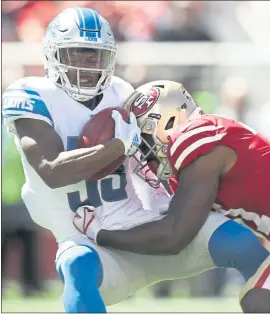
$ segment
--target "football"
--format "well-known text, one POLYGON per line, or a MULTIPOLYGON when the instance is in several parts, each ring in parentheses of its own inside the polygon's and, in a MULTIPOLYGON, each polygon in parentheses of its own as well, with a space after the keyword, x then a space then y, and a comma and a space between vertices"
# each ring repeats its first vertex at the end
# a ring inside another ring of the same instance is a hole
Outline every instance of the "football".
MULTIPOLYGON (((120 112, 124 120, 124 121, 128 122, 129 116, 127 112, 123 108, 119 107, 114 107, 110 108, 107 108, 103 110, 95 115, 86 123, 81 132, 78 143, 78 148, 90 148, 95 146, 99 144, 103 144, 111 140, 114 136, 115 121, 112 117, 112 111, 116 110, 120 112)), ((127 156, 123 155, 104 168, 93 175, 89 180, 94 181, 101 179, 112 173, 121 166, 127 156)))

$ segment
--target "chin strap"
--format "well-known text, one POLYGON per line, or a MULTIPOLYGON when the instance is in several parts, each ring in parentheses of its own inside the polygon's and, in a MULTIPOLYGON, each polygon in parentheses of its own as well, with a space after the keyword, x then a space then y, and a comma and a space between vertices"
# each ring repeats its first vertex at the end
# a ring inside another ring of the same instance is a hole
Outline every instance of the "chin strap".
POLYGON ((89 101, 90 100, 94 98, 96 96, 88 96, 80 95, 76 93, 68 91, 67 90, 68 95, 75 100, 79 102, 89 101))

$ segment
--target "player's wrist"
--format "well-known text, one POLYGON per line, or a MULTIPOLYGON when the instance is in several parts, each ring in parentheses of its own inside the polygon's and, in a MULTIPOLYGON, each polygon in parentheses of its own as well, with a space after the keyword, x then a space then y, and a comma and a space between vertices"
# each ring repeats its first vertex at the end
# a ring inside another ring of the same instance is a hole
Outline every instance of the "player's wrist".
POLYGON ((102 233, 103 229, 98 229, 100 230, 97 230, 96 234, 95 232, 94 242, 99 245, 100 244, 100 240, 102 236, 102 233))
POLYGON ((104 246, 108 245, 107 241, 105 240, 108 239, 109 233, 110 235, 110 230, 102 229, 103 228, 99 229, 95 236, 95 243, 99 245, 104 246))

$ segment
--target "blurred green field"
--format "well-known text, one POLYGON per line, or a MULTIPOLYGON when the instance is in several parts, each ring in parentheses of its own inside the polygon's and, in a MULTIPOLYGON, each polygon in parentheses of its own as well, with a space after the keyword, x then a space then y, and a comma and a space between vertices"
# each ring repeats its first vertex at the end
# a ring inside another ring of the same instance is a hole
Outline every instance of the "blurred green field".
MULTIPOLYGON (((107 308, 107 312, 207 312, 241 312, 237 298, 192 298, 175 296, 167 299, 156 299, 152 297, 152 292, 146 289, 141 291, 134 297, 128 299, 116 305, 111 306, 107 308)), ((16 313, 17 312, 25 312, 29 313, 34 312, 64 312, 61 300, 61 287, 57 282, 43 293, 32 297, 23 298, 20 289, 17 285, 12 285, 3 290, 4 292, 2 299, 2 312, 16 313)))
MULTIPOLYGON (((164 299, 143 298, 140 297, 127 300, 121 303, 107 308, 108 312, 207 312, 205 313, 214 312, 240 312, 241 310, 235 298, 218 298, 214 299, 206 298, 196 298, 174 299, 164 299)), ((19 312, 63 312, 63 308, 61 303, 61 299, 57 298, 56 299, 50 298, 35 298, 13 299, 4 299, 2 301, 2 312, 10 312, 14 313, 19 312)))

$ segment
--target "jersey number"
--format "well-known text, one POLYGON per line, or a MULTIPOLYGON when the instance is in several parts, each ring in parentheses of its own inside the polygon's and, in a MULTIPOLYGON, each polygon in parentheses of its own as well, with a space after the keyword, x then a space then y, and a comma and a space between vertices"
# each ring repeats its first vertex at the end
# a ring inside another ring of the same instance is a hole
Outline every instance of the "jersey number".
MULTIPOLYGON (((87 199, 83 201, 81 199, 80 192, 78 191, 67 193, 68 200, 71 210, 75 212, 79 206, 88 205, 98 207, 102 205, 102 200, 109 202, 114 202, 123 200, 127 198, 126 186, 127 184, 126 175, 124 170, 124 166, 121 166, 118 172, 111 175, 111 177, 102 179, 98 181, 85 181, 87 195, 87 199), (98 182, 100 182, 100 193, 98 187, 98 182)), ((72 150, 77 148, 78 137, 67 137, 67 150, 72 150)))

